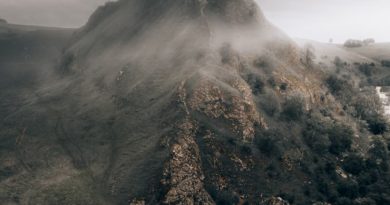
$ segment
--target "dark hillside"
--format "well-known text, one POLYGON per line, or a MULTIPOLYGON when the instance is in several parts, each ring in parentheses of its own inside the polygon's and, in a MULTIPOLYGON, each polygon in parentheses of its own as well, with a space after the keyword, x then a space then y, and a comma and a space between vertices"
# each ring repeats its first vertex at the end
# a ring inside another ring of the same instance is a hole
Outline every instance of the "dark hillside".
MULTIPOLYGON (((4 107, 5 116, 1 130, 0 153, 0 200, 8 204, 132 204, 271 204, 389 204, 388 127, 380 102, 373 89, 360 86, 368 80, 357 70, 350 70, 340 58, 325 67, 313 59, 316 54, 301 48, 286 35, 269 23, 253 0, 123 0, 102 6, 92 15, 88 23, 73 35, 56 66, 37 68, 47 75, 38 74, 44 79, 14 107, 4 107)), ((27 34, 24 38, 9 37, 4 43, 10 46, 14 54, 3 51, 1 58, 24 62, 20 58, 25 56, 18 49, 27 45, 37 52, 29 53, 40 65, 55 61, 63 44, 55 39, 61 36, 67 39, 67 35, 52 31, 27 34), (52 43, 46 44, 39 40, 42 34, 52 43)))

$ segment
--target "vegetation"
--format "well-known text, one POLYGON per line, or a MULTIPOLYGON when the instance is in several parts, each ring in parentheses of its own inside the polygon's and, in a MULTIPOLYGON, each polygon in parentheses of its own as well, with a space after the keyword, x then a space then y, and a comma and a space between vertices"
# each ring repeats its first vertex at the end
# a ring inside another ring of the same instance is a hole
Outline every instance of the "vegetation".
POLYGON ((390 60, 382 60, 381 63, 382 66, 386 67, 390 67, 390 60))
POLYGON ((373 63, 362 63, 364 64, 360 64, 358 68, 360 72, 364 74, 365 76, 370 77, 374 74, 376 73, 376 71, 375 64, 373 63))
POLYGON ((282 106, 283 108, 281 115, 282 113, 282 118, 288 121, 300 121, 305 112, 305 107, 303 98, 300 96, 296 95, 294 96, 290 96, 285 102, 282 106))
POLYGON ((350 48, 360 47, 365 46, 369 46, 367 45, 373 44, 375 43, 375 39, 369 38, 368 39, 360 40, 352 39, 348 39, 344 44, 345 47, 350 48))

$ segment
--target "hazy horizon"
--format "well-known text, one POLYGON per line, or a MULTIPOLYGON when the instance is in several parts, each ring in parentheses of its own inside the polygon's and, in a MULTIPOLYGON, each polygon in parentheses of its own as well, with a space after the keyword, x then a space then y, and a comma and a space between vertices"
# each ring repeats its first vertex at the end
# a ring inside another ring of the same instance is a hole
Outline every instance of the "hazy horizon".
MULTIPOLYGON (((293 38, 309 39, 323 42, 327 42, 332 38, 334 42, 339 43, 343 42, 347 39, 352 38, 360 39, 367 38, 374 38, 378 42, 390 42, 390 26, 387 26, 387 19, 390 19, 390 13, 385 10, 390 7, 390 2, 385 0, 329 0, 325 1, 301 0, 292 1, 278 0, 257 0, 266 16, 269 20, 293 38)), ((104 4, 107 0, 19 0, 15 1, 5 0, 0 0, 0 18, 4 18, 11 23, 20 24, 45 26, 74 28, 79 27, 85 24, 92 12, 100 5, 104 4)))

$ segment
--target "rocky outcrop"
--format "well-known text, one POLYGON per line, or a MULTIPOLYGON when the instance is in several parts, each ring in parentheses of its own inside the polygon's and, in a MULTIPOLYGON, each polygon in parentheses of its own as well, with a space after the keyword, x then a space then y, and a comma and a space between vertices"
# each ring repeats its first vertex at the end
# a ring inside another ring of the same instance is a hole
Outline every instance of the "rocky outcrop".
POLYGON ((129 204, 132 205, 145 205, 145 201, 143 200, 139 200, 135 199, 129 204))
POLYGON ((215 84, 207 80, 202 80, 194 90, 192 94, 189 97, 188 101, 189 109, 200 112, 213 119, 221 118, 230 121, 232 125, 231 129, 245 141, 252 141, 255 133, 255 126, 258 125, 263 128, 267 128, 267 125, 256 109, 253 99, 251 88, 246 83, 239 79, 236 79, 229 82, 230 86, 238 91, 238 95, 233 95, 230 93, 223 92, 222 88, 215 84))
POLYGON ((188 119, 186 119, 178 125, 178 129, 176 142, 171 147, 171 155, 169 160, 166 164, 164 170, 162 184, 166 187, 168 191, 165 195, 163 203, 165 204, 180 205, 210 205, 215 204, 210 196, 204 188, 203 185, 204 176, 202 170, 199 149, 194 139, 197 128, 196 123, 188 119))
POLYGON ((266 201, 264 204, 265 205, 289 205, 289 203, 281 198, 279 197, 272 197, 267 200, 266 201))

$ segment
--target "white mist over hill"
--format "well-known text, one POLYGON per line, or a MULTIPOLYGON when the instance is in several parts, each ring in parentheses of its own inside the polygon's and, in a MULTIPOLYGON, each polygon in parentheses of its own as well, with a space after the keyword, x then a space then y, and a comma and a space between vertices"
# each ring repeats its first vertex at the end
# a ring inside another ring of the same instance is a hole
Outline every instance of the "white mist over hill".
MULTIPOLYGON (((387 10, 390 6, 390 2, 386 0, 319 0, 315 1, 309 0, 297 0, 293 1, 277 0, 257 0, 267 17, 277 26, 295 38, 301 38, 310 39, 323 42, 327 42, 332 38, 334 42, 341 43, 350 38, 355 38, 359 39, 368 38, 374 38, 380 42, 386 42, 390 41, 390 28, 387 24, 387 20, 390 19, 390 14, 387 10)), ((86 22, 93 10, 109 0, 20 0, 16 1, 0 0, 0 18, 7 19, 10 23, 62 27, 80 27, 86 22)))
POLYGON ((390 1, 386 0, 320 0, 315 1, 311 0, 297 0, 293 1, 277 0, 257 0, 260 4, 266 16, 276 25, 293 37, 300 38, 310 39, 323 42, 328 42, 331 37, 336 43, 341 43, 350 38, 355 38, 359 39, 368 38, 374 38, 380 42, 386 42, 390 41, 390 28, 388 25, 388 19, 390 19, 390 14, 387 9, 390 8, 390 1))

